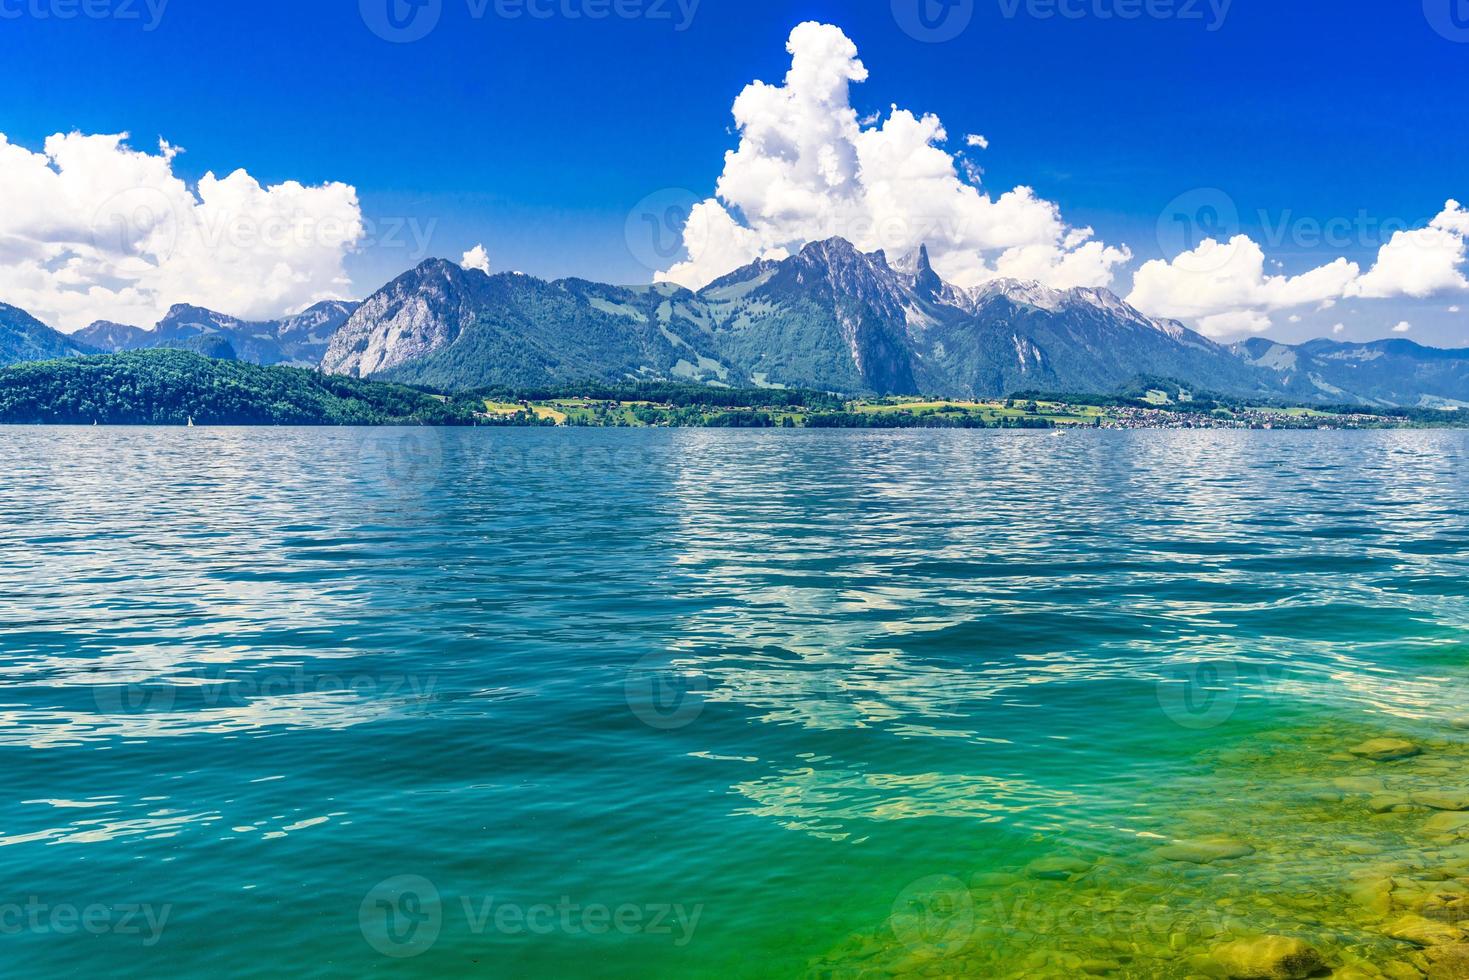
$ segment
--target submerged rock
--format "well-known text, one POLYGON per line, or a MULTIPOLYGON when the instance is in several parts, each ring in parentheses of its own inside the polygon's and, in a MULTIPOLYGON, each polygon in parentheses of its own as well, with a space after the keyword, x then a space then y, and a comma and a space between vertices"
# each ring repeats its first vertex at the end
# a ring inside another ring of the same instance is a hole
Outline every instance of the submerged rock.
POLYGON ((1385 917, 1392 911, 1393 903, 1394 883, 1391 877, 1367 881, 1359 884, 1349 893, 1352 900, 1364 909, 1378 916, 1385 917))
POLYGON ((1197 864, 1210 864, 1217 861, 1237 859, 1253 855, 1256 850, 1251 846, 1235 840, 1220 838, 1213 838, 1204 840, 1178 842, 1158 849, 1155 853, 1160 858, 1167 861, 1197 864))
POLYGON ((1412 796, 1412 802, 1437 810, 1446 811, 1469 811, 1469 791, 1463 790, 1439 790, 1435 791, 1416 792, 1412 796))
POLYGON ((1429 980, 1469 980, 1469 944, 1456 944, 1431 948, 1426 953, 1430 966, 1428 974, 1429 980))
POLYGON ((1342 777, 1333 780, 1333 785, 1340 790, 1347 792, 1374 795, 1382 794, 1385 790, 1384 781, 1368 777, 1342 777))
POLYGON ((1105 975, 1116 971, 1120 968, 1119 964, 1111 961, 1094 959, 1083 961, 1080 965, 1080 969, 1085 973, 1092 975, 1105 975))
POLYGON ((1394 761, 1418 756, 1422 754, 1422 749, 1413 743, 1406 740, 1393 738, 1377 738, 1348 749, 1351 755, 1379 762, 1394 761))
POLYGON ((1093 866, 1092 862, 1069 856, 1054 856, 1036 860, 1027 866, 1027 872, 1033 877, 1048 880, 1070 880, 1091 870, 1093 866))
POLYGON ((1461 942, 1467 935, 1461 930, 1453 926, 1417 915, 1406 915, 1384 927, 1384 934, 1391 938, 1422 947, 1439 946, 1461 942))
POLYGON ((1459 834, 1469 827, 1469 813, 1445 812, 1431 817, 1424 825, 1427 832, 1431 834, 1459 834))
POLYGON ((1430 919, 1455 925, 1469 922, 1469 889, 1455 881, 1441 881, 1428 890, 1419 892, 1412 896, 1411 911, 1430 919))
POLYGON ((1325 960, 1318 951, 1303 941, 1295 938, 1278 936, 1265 936, 1259 938, 1238 940, 1216 948, 1211 954, 1214 960, 1231 980, 1302 980, 1326 969, 1325 960))

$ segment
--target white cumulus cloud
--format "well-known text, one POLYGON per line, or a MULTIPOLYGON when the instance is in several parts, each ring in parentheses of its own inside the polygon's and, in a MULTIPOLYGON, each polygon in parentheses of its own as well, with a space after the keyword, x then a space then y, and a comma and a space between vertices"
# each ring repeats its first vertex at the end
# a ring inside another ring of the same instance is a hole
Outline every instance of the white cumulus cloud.
POLYGON ((1396 233, 1379 251, 1376 261, 1367 272, 1343 258, 1294 277, 1266 274, 1264 250, 1248 236, 1238 235, 1225 244, 1208 238, 1197 247, 1170 260, 1150 260, 1136 272, 1129 302, 1151 315, 1175 317, 1197 324, 1207 335, 1219 337, 1259 331, 1268 325, 1268 313, 1311 305, 1324 311, 1343 298, 1388 299, 1410 297, 1419 299, 1450 290, 1469 290, 1469 281, 1462 271, 1469 253, 1469 213, 1453 200, 1426 228, 1396 233))
POLYGON ((885 119, 860 119, 850 100, 850 85, 869 79, 854 43, 837 27, 808 21, 794 29, 787 45, 793 64, 782 85, 753 82, 737 98, 732 109, 741 141, 728 155, 714 195, 694 209, 684 235, 688 259, 659 274, 656 279, 697 288, 757 258, 784 256, 807 242, 841 236, 867 252, 884 248, 893 259, 927 243, 935 269, 948 280, 967 286, 1001 276, 1032 277, 1056 288, 1109 285, 1116 267, 1131 259, 1129 250, 1094 241, 1092 229, 1067 226, 1057 206, 1022 186, 994 197, 973 184, 978 171, 966 168, 967 181, 960 173, 960 160, 942 148, 949 138, 940 119, 893 106, 885 119))
POLYGON ((1391 298, 1403 296, 1423 298, 1445 291, 1469 289, 1469 282, 1462 270, 1466 260, 1466 249, 1469 245, 1469 214, 1454 200, 1446 203, 1445 210, 1424 229, 1396 232, 1390 241, 1381 248, 1375 266, 1354 285, 1350 295, 1366 298, 1391 298))
POLYGON ((464 253, 460 265, 467 270, 478 270, 488 274, 492 271, 488 254, 483 244, 478 244, 464 253))
POLYGON ((1154 316, 1178 318, 1197 323, 1202 333, 1216 337, 1261 332, 1270 327, 1269 312, 1328 302, 1341 296, 1346 288, 1360 276, 1360 266, 1342 259, 1295 277, 1266 274, 1264 250, 1248 236, 1240 235, 1225 243, 1206 238, 1198 247, 1171 260, 1152 260, 1136 271, 1129 303, 1154 316))
POLYGON ((1400 334, 1404 334, 1409 332, 1413 329, 1412 324, 1406 321, 1402 321, 1392 327, 1392 332, 1400 334))
POLYGON ((156 154, 131 149, 126 134, 92 135, 73 133, 50 136, 39 153, 17 145, 0 133, 0 300, 22 307, 53 326, 70 331, 102 319, 151 327, 175 303, 193 303, 245 318, 271 318, 323 300, 348 298, 351 284, 344 270, 344 258, 365 234, 356 190, 340 182, 308 187, 294 181, 265 186, 242 169, 221 178, 209 172, 193 188, 173 172, 178 149, 161 142, 156 154))
POLYGON ((1274 326, 1272 319, 1267 314, 1251 311, 1241 311, 1204 316, 1198 320, 1199 331, 1207 336, 1222 337, 1264 333, 1274 326))

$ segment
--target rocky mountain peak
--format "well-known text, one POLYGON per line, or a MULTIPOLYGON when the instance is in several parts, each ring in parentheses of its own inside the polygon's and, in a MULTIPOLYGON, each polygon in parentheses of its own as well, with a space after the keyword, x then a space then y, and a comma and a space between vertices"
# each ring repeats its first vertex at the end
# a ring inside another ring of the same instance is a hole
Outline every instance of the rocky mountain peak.
POLYGON ((321 363, 327 373, 353 374, 364 377, 386 371, 445 347, 457 339, 483 305, 479 294, 491 279, 480 270, 468 270, 445 259, 431 258, 405 273, 364 301, 333 336, 321 363))
POLYGON ((943 292, 945 284, 941 277, 936 273, 932 266, 927 245, 923 244, 919 248, 914 260, 913 273, 915 280, 915 288, 924 296, 931 299, 943 292))
POLYGON ((799 252, 800 257, 809 261, 818 261, 827 263, 858 260, 866 257, 864 253, 860 252, 852 243, 843 237, 837 236, 825 240, 809 242, 799 252))

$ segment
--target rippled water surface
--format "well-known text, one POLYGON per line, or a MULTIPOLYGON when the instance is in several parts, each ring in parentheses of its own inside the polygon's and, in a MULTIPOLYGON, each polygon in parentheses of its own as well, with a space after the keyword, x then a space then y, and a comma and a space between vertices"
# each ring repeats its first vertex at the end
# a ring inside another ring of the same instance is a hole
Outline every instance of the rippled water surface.
MULTIPOLYGON (((1317 811, 1288 809, 1310 780, 1370 778, 1343 748, 1382 734, 1459 746, 1469 611, 1466 433, 872 433, 570 430, 18 429, 0 433, 0 948, 6 976, 538 976, 1067 975, 1054 920, 1017 922, 1002 903, 1020 881, 1041 904, 1142 894, 1182 910, 1230 908, 1230 879, 1267 881, 1283 896, 1245 925, 1265 931, 1327 931, 1327 946, 1358 941, 1318 909, 1335 901, 1314 851, 1279 843, 1317 811), (1250 835, 1255 858, 1158 874, 1147 850, 1182 836, 1250 835)), ((1127 975, 1188 975, 1120 948, 1081 956, 1127 975)), ((1397 831, 1381 821, 1360 828, 1364 857, 1397 831)))

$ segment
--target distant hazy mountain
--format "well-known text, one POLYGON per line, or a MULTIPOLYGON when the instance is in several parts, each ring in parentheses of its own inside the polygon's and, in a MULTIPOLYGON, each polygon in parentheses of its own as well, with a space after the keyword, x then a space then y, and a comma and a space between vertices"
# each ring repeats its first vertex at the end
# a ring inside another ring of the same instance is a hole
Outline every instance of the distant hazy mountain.
POLYGON ((1446 350, 1425 347, 1404 339, 1390 339, 1361 344, 1318 340, 1297 346, 1285 345, 1263 338, 1253 338, 1234 346, 1235 352, 1249 364, 1275 373, 1281 386, 1290 397, 1328 401, 1437 408, 1469 408, 1469 350, 1446 350))
POLYGON ((83 355, 96 352, 77 340, 50 328, 24 311, 0 302, 0 367, 18 363, 83 355))
POLYGON ((317 367, 326 353, 332 337, 347 321, 360 305, 354 302, 326 301, 314 305, 301 313, 275 321, 275 335, 283 351, 295 362, 317 367))
POLYGON ((331 336, 355 310, 357 304, 331 301, 320 303, 299 314, 273 321, 251 322, 190 305, 175 305, 152 330, 100 321, 75 334, 77 340, 106 353, 154 348, 187 350, 264 365, 318 366, 327 349, 331 336))
POLYGON ((146 345, 151 332, 138 327, 107 321, 96 321, 87 327, 70 335, 74 340, 101 352, 110 353, 136 349, 146 345))
POLYGON ((894 265, 881 253, 863 254, 841 238, 810 245, 785 261, 753 263, 695 293, 675 286, 615 287, 571 279, 552 283, 521 275, 486 275, 437 260, 427 262, 366 300, 333 340, 322 367, 329 372, 385 377, 445 387, 552 384, 583 380, 663 379, 890 394, 925 393, 992 397, 1025 388, 1087 392, 1109 391, 1139 375, 1178 377, 1242 392, 1268 392, 1277 379, 1177 323, 1151 320, 1105 290, 1054 291, 1033 283, 999 281, 968 291, 946 284, 933 272, 925 249, 894 265))

